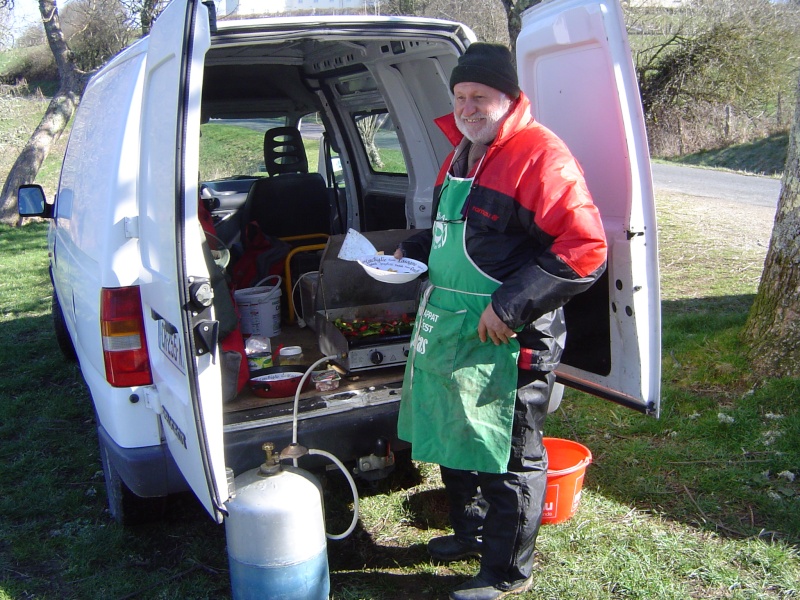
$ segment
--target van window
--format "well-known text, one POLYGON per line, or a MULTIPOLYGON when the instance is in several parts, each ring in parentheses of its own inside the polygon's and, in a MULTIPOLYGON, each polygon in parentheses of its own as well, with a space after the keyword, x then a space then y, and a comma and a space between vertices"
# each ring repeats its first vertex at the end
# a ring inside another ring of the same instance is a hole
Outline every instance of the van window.
POLYGON ((353 117, 365 152, 369 160, 370 169, 375 173, 394 174, 407 174, 407 168, 396 129, 389 114, 385 110, 355 113, 353 117))
POLYGON ((264 152, 264 133, 269 129, 286 125, 286 118, 223 119, 213 118, 201 126, 200 151, 200 181, 210 181, 239 176, 251 176, 266 175, 264 152))
POLYGON ((318 112, 304 116, 301 120, 298 125, 300 131, 303 139, 303 143, 308 161, 308 168, 309 172, 321 172, 324 168, 319 164, 323 142, 323 137, 325 133, 325 128, 318 112))

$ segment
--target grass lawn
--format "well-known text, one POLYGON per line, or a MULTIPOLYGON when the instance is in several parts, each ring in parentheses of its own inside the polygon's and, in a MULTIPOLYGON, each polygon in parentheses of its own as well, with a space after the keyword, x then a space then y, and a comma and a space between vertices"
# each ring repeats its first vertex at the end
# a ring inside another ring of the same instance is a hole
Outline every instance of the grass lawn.
POLYGON ((787 156, 789 136, 788 132, 781 132, 757 141, 733 146, 700 152, 686 156, 673 158, 670 162, 681 164, 714 168, 723 168, 732 170, 771 176, 781 176, 787 156))
MULTIPOLYGON (((706 200, 664 196, 658 199, 663 291, 663 375, 662 418, 656 420, 571 390, 559 410, 548 419, 546 434, 580 441, 591 449, 595 460, 588 470, 578 513, 569 522, 543 526, 537 546, 537 577, 533 589, 520 597, 529 599, 674 598, 792 598, 800 595, 800 480, 800 382, 793 380, 755 381, 738 338, 757 284, 771 226, 770 210, 756 207, 737 218, 719 218, 721 208, 706 200)), ((76 367, 61 359, 50 324, 50 296, 44 226, 33 225, 20 229, 0 228, 0 359, 5 369, 0 385, 0 479, 0 599, 226 598, 230 595, 223 527, 213 524, 190 494, 174 498, 162 523, 126 529, 114 524, 107 511, 91 403, 76 367)), ((438 599, 477 570, 478 562, 471 559, 445 566, 430 563, 424 546, 429 538, 447 531, 446 506, 436 468, 412 462, 378 485, 361 486, 361 518, 357 529, 347 540, 328 542, 333 599, 438 599)), ((350 521, 349 491, 336 473, 323 476, 329 531, 343 531, 350 521)))

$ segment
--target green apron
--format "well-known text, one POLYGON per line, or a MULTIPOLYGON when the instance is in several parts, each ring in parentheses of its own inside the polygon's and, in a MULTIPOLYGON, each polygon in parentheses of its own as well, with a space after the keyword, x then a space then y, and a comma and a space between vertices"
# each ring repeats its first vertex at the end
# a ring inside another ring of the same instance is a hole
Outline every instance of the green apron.
POLYGON ((473 181, 448 176, 444 184, 433 229, 433 240, 428 266, 431 285, 423 293, 415 324, 404 378, 398 424, 398 436, 412 443, 412 459, 443 465, 455 469, 504 474, 509 459, 514 405, 516 392, 519 345, 515 338, 508 344, 481 343, 477 330, 480 317, 500 283, 477 268, 468 255, 465 246, 465 226, 462 211, 473 181))

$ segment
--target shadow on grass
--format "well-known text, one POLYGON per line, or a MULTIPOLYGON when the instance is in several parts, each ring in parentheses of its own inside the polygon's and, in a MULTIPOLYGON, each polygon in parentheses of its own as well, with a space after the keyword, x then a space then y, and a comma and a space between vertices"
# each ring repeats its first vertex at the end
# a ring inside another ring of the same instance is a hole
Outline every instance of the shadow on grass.
MULTIPOLYGON (((373 532, 365 529, 361 520, 353 533, 344 540, 327 542, 333 592, 346 592, 342 597, 361 597, 379 600, 399 600, 423 598, 446 598, 450 590, 476 572, 479 564, 477 560, 456 563, 456 569, 433 563, 427 551, 428 530, 443 530, 449 528, 448 505, 444 490, 440 488, 412 490, 421 480, 419 472, 412 463, 401 458, 398 462, 398 469, 387 479, 375 486, 361 486, 360 497, 364 499, 374 494, 406 494, 402 504, 402 531, 395 536, 392 528, 398 527, 398 522, 386 522, 385 527, 373 532), (465 568, 468 574, 460 573, 465 568)), ((348 493, 340 480, 326 489, 326 516, 333 498, 345 498, 348 493)), ((336 518, 326 517, 328 529, 343 529, 343 524, 332 525, 336 518)), ((338 506, 333 509, 341 514, 342 507, 338 506)))
POLYGON ((800 379, 760 380, 753 376, 740 334, 754 297, 750 295, 719 297, 663 302, 661 419, 652 419, 584 394, 570 391, 558 412, 548 419, 546 434, 574 439, 591 448, 595 459, 587 474, 585 487, 624 505, 732 538, 779 539, 795 545, 800 542, 800 479, 797 466, 800 462, 800 379))
POLYGON ((331 573, 331 584, 332 592, 346 590, 349 597, 369 598, 373 600, 418 600, 422 598, 431 600, 446 599, 450 590, 467 579, 467 577, 456 575, 444 575, 424 573, 418 574, 376 573, 348 572, 346 573, 331 573), (364 590, 366 595, 358 595, 360 590, 364 590))
POLYGON ((788 132, 781 132, 753 142, 695 153, 690 155, 670 159, 670 161, 681 164, 720 168, 757 173, 774 176, 782 174, 785 164, 788 151, 789 137, 788 132))
POLYGON ((670 319, 676 316, 683 315, 707 314, 745 319, 755 297, 754 293, 737 295, 691 298, 676 300, 663 300, 661 306, 664 319, 662 325, 666 330, 674 325, 670 319))

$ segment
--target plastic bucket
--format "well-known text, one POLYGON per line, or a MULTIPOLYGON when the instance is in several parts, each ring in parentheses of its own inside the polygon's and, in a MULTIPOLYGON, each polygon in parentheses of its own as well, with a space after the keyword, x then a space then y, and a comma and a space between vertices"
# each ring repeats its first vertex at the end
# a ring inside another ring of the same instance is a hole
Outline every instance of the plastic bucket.
POLYGON ((243 336, 257 336, 269 338, 277 336, 281 333, 280 324, 281 312, 280 307, 281 287, 281 277, 277 275, 272 275, 258 282, 255 287, 238 290, 234 292, 234 297, 240 313, 240 326, 243 336), (260 285, 271 280, 276 280, 275 284, 271 286, 260 285))
POLYGON ((552 524, 566 521, 574 515, 579 505, 586 467, 592 462, 592 456, 590 450, 577 442, 563 439, 546 437, 542 440, 547 451, 548 459, 547 486, 544 509, 542 517, 542 523, 552 524))

